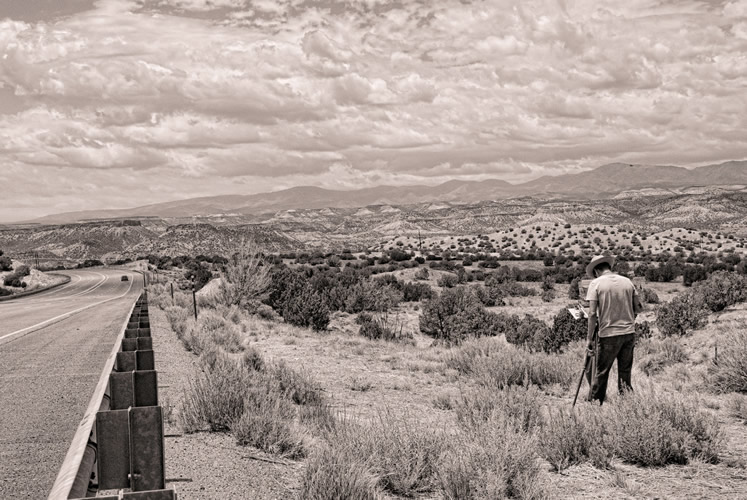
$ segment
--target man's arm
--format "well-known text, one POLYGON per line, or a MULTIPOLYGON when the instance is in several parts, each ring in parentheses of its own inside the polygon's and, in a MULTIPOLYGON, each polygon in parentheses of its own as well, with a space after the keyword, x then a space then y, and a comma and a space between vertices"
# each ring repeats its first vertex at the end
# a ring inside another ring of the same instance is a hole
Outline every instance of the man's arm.
POLYGON ((589 349, 593 349, 594 343, 594 335, 596 331, 598 319, 597 317, 598 301, 594 300, 591 300, 590 303, 588 323, 587 344, 589 349))

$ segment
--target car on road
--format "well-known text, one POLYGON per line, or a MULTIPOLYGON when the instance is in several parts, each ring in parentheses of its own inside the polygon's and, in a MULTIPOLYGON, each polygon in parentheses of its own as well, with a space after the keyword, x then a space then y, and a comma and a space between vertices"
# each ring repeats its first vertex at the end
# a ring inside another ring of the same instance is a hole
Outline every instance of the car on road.
POLYGON ((121 281, 129 281, 129 279, 127 275, 122 275, 121 277, 121 281))

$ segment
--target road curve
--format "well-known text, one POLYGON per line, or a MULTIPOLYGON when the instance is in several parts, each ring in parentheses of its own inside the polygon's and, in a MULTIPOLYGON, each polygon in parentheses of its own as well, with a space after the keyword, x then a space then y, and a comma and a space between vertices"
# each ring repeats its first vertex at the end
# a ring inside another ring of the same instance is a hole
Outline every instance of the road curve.
POLYGON ((142 290, 142 275, 129 271, 106 269, 65 271, 71 278, 70 283, 49 291, 7 302, 0 302, 0 498, 46 498, 89 402, 107 359, 131 306, 142 290), (128 275, 129 281, 121 281, 121 275, 128 275))

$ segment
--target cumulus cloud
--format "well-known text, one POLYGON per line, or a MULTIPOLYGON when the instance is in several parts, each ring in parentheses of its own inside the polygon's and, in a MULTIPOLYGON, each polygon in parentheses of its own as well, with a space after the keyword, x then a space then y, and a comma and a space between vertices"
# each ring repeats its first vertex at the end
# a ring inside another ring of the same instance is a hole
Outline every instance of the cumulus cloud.
POLYGON ((615 161, 692 165, 744 157, 747 99, 747 4, 742 0, 715 2, 686 1, 510 0, 363 0, 359 1, 255 0, 99 0, 64 9, 64 17, 10 15, 0 22, 0 153, 3 181, 20 187, 6 198, 0 219, 13 221, 36 210, 39 214, 69 209, 119 207, 200 195, 256 192, 307 183, 342 188, 496 177, 516 182, 547 174, 575 171, 615 161), (117 186, 153 185, 147 199, 117 194, 117 186), (101 196, 81 195, 80 185, 96 186, 101 196))

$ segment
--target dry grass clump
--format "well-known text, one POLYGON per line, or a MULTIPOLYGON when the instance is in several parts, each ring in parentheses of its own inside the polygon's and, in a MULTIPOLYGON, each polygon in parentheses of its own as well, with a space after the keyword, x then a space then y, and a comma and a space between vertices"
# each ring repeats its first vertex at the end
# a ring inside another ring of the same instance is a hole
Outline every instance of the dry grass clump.
POLYGON ((222 310, 207 309, 201 312, 196 322, 191 316, 188 310, 177 306, 166 307, 165 312, 171 327, 187 350, 199 354, 215 345, 219 346, 227 352, 234 353, 244 350, 242 330, 239 325, 241 321, 234 318, 236 311, 226 308, 222 310))
POLYGON ((153 307, 157 307, 162 310, 164 310, 168 307, 173 305, 169 292, 166 288, 167 285, 150 283, 149 288, 149 305, 153 307))
POLYGON ((387 413, 371 422, 363 423, 352 420, 342 420, 326 435, 328 444, 315 454, 308 465, 301 489, 301 498, 359 498, 353 494, 349 496, 320 496, 326 491, 362 491, 362 498, 377 498, 384 492, 397 495, 408 496, 433 491, 436 485, 437 464, 445 446, 447 437, 442 433, 406 418, 387 413))
POLYGON ((669 337, 661 340, 655 339, 650 339, 645 341, 642 347, 646 352, 640 359, 638 363, 639 368, 647 375, 652 375, 660 371, 669 366, 686 361, 688 357, 678 339, 669 337))
POLYGON ((717 420, 714 416, 699 408, 696 400, 677 394, 669 394, 655 391, 649 387, 644 387, 636 392, 623 395, 614 402, 600 407, 589 405, 579 408, 577 413, 569 413, 562 411, 551 412, 543 424, 542 437, 542 454, 559 471, 567 466, 589 460, 596 466, 605 466, 613 455, 628 463, 644 466, 661 466, 669 464, 685 464, 694 459, 716 463, 723 444, 723 437, 717 420))
POLYGON ((463 419, 457 433, 437 432, 411 420, 387 414, 370 423, 342 422, 328 437, 329 444, 312 457, 303 480, 300 494, 301 498, 381 498, 384 493, 406 496, 437 493, 444 498, 545 498, 537 450, 536 436, 520 430, 522 419, 514 417, 523 412, 514 406, 522 407, 536 395, 534 389, 516 388, 503 397, 503 401, 523 401, 519 403, 509 403, 505 412, 498 405, 490 412, 474 411, 475 418, 463 419))
POLYGON ((541 473, 540 464, 538 460, 536 435, 516 432, 509 426, 484 424, 455 438, 440 460, 438 467, 439 486, 444 499, 459 500, 504 498, 534 499, 549 498, 541 473))
POLYGON ((318 386, 305 374, 298 373, 286 366, 265 363, 255 350, 250 351, 241 358, 231 356, 220 349, 213 347, 203 353, 200 359, 202 368, 185 392, 181 414, 182 424, 186 432, 208 431, 230 431, 236 438, 239 444, 253 446, 268 452, 296 459, 305 456, 307 449, 303 422, 310 422, 320 428, 328 426, 333 417, 318 386))
POLYGON ((302 458, 306 453, 304 436, 295 421, 296 410, 292 402, 282 396, 271 383, 272 379, 263 379, 264 386, 254 386, 249 388, 247 396, 244 401, 244 410, 239 419, 235 421, 231 429, 239 444, 253 446, 267 452, 291 458, 302 458))
POLYGON ((532 499, 547 497, 538 459, 538 431, 541 421, 542 396, 536 387, 513 386, 498 390, 480 388, 463 396, 457 404, 456 409, 460 430, 459 434, 450 437, 450 441, 438 464, 439 486, 444 497, 450 499, 514 498, 532 499))
POLYGON ((434 408, 441 410, 450 410, 454 409, 454 401, 451 394, 447 393, 442 393, 434 397, 432 401, 434 408))
POLYGON ((676 393, 666 394, 646 388, 620 398, 614 405, 605 406, 605 432, 611 441, 610 445, 615 454, 625 462, 647 466, 657 466, 669 464, 685 464, 695 458, 708 462, 717 462, 723 439, 717 419, 712 415, 701 409, 695 400, 676 393))
POLYGON ((436 465, 445 444, 445 436, 441 433, 417 422, 390 414, 385 414, 368 426, 365 439, 372 456, 376 457, 375 470, 380 477, 380 484, 384 490, 395 494, 409 496, 417 493, 431 491, 435 483, 436 465))
POLYGON ((278 389, 297 405, 318 405, 323 403, 324 398, 321 387, 312 378, 306 371, 301 371, 290 368, 284 361, 279 361, 269 366, 265 369, 278 384, 278 389))
POLYGON ((302 480, 300 498, 311 500, 348 499, 371 500, 379 500, 384 498, 378 485, 379 479, 365 459, 355 454, 353 450, 339 446, 325 446, 310 458, 302 480))
POLYGON ((717 392, 721 393, 736 392, 747 393, 747 335, 742 331, 731 331, 724 336, 723 340, 719 340, 719 348, 718 359, 714 361, 709 371, 709 385, 717 392))
POLYGON ((366 312, 361 312, 356 319, 356 323, 360 325, 360 335, 371 340, 402 341, 412 342, 413 336, 411 332, 405 330, 405 323, 399 313, 391 313, 386 311, 381 313, 370 314, 366 312))
POLYGON ((184 336, 192 346, 192 350, 197 354, 209 344, 214 344, 219 346, 228 352, 233 353, 239 352, 243 350, 242 334, 239 327, 236 322, 230 320, 230 315, 225 315, 216 310, 204 310, 199 316, 197 321, 190 324, 184 336))
POLYGON ((186 331, 189 315, 187 310, 178 306, 170 306, 165 309, 166 317, 173 332, 181 339, 186 331))
POLYGON ((533 384, 541 387, 554 384, 560 384, 565 387, 569 387, 576 371, 576 367, 581 365, 583 355, 578 355, 573 351, 555 354, 549 354, 541 352, 532 352, 512 346, 501 339, 491 338, 484 338, 469 341, 447 353, 445 359, 445 367, 454 369, 461 374, 469 376, 484 385, 499 388, 515 385, 533 384))
POLYGON ((170 287, 164 284, 159 284, 149 283, 148 287, 149 293, 148 297, 150 305, 165 310, 169 307, 176 306, 189 310, 191 312, 193 305, 191 293, 186 293, 175 287, 173 300, 170 293, 170 287))
POLYGON ((570 466, 589 461, 597 467, 604 468, 608 466, 611 456, 611 451, 605 438, 604 431, 603 418, 598 408, 587 405, 583 405, 574 411, 570 411, 562 408, 552 411, 545 417, 540 434, 541 454, 551 465, 557 471, 561 471, 570 466))
POLYGON ((499 419, 518 431, 525 432, 530 432, 539 427, 542 421, 542 394, 535 386, 510 386, 500 390, 495 390, 491 388, 481 387, 463 393, 454 405, 457 421, 466 428, 477 428, 488 422, 493 422, 499 419))
POLYGON ((729 400, 727 406, 728 411, 730 415, 747 424, 747 396, 739 394, 734 394, 729 400))
POLYGON ((240 362, 212 351, 209 355, 204 358, 203 368, 190 383, 188 388, 185 392, 181 414, 182 425, 187 433, 207 429, 213 431, 226 431, 230 429, 235 421, 243 415, 246 396, 246 388, 250 382, 250 374, 240 362))

